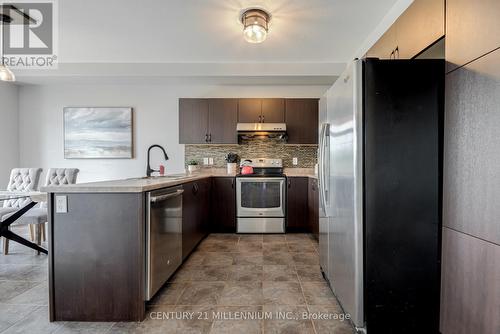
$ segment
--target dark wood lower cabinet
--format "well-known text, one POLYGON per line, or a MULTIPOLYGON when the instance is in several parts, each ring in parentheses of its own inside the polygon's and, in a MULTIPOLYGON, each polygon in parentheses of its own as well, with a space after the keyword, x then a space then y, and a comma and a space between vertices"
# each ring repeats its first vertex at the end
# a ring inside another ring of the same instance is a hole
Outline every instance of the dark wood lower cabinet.
MULTIPOLYGON (((54 213, 54 194, 49 195, 49 307, 51 321, 143 321, 145 316, 146 248, 145 238, 146 214, 146 193, 61 193, 68 198, 68 213, 54 213)), ((209 232, 236 233, 236 202, 234 177, 208 177, 183 184, 182 256, 185 260, 209 232)), ((287 195, 287 232, 307 232, 311 230, 310 209, 308 205, 308 195, 315 200, 317 192, 311 187, 312 195, 308 193, 309 181, 307 177, 292 177, 288 180, 287 195)))
POLYGON ((286 209, 287 217, 286 232, 309 232, 309 218, 308 211, 309 213, 308 202, 308 177, 287 177, 287 202, 286 209))
POLYGON ((308 204, 309 226, 309 230, 317 240, 319 237, 319 200, 318 183, 317 179, 309 178, 308 183, 308 204))
POLYGON ((210 231, 213 232, 232 233, 236 233, 236 205, 235 182, 235 177, 213 177, 212 181, 210 215, 210 231))
POLYGON ((203 238, 208 234, 209 230, 210 181, 210 179, 208 178, 187 183, 183 185, 184 191, 183 196, 182 241, 182 256, 183 260, 189 255, 203 238))
POLYGON ((49 199, 49 313, 50 321, 143 321, 145 314, 145 250, 144 246, 145 228, 144 193, 57 193, 67 197, 68 213, 55 213, 54 206, 55 194, 51 193, 49 199))

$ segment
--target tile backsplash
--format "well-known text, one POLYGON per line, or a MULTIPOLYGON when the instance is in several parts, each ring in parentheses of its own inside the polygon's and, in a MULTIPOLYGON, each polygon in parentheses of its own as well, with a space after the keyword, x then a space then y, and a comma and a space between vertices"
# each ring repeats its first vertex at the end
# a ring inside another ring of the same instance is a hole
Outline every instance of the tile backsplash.
POLYGON ((224 159, 225 155, 230 152, 238 154, 240 158, 282 158, 284 167, 312 168, 317 162, 317 145, 293 145, 285 144, 281 139, 259 138, 243 140, 239 145, 218 145, 214 144, 206 145, 185 145, 185 162, 192 160, 196 160, 201 165, 203 165, 203 158, 213 158, 215 167, 225 167, 226 163, 224 159), (293 167, 292 160, 296 156, 299 164, 293 167))

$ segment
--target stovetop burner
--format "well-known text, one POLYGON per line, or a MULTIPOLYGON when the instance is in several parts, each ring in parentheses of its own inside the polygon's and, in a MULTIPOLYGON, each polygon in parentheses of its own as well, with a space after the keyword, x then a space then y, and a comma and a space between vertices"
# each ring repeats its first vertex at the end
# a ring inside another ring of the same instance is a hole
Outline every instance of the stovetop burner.
POLYGON ((242 174, 240 173, 235 176, 240 177, 282 177, 284 176, 283 172, 282 159, 255 158, 250 159, 242 159, 239 167, 249 166, 253 168, 253 174, 242 174))
POLYGON ((240 173, 235 176, 238 177, 283 177, 286 175, 282 172, 284 171, 281 168, 279 171, 275 171, 269 172, 270 171, 263 172, 255 171, 255 168, 253 174, 242 174, 240 173))

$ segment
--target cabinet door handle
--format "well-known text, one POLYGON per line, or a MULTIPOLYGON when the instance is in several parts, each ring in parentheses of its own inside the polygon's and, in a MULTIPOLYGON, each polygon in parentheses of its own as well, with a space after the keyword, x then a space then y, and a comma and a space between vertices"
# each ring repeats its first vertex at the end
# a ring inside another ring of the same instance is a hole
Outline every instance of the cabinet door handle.
POLYGON ((399 48, 398 45, 394 51, 394 59, 400 59, 398 58, 400 58, 399 55, 399 48), (397 58, 396 57, 396 52, 397 54, 397 58))
POLYGON ((193 188, 193 192, 194 194, 198 193, 199 188, 197 183, 194 183, 193 188))
POLYGON ((393 59, 395 51, 393 50, 390 55, 390 58, 391 60, 394 59, 394 57, 393 59))
POLYGON ((291 180, 288 180, 288 188, 291 188, 291 180))
POLYGON ((205 142, 208 142, 208 134, 206 134, 205 137, 205 142))
POLYGON ((208 141, 211 142, 212 141, 211 137, 211 133, 210 132, 208 141))
POLYGON ((232 179, 231 184, 232 189, 234 189, 234 179, 232 179))
POLYGON ((262 115, 262 123, 266 122, 265 121, 265 115, 262 115))
POLYGON ((259 123, 262 123, 262 115, 259 115, 259 123))

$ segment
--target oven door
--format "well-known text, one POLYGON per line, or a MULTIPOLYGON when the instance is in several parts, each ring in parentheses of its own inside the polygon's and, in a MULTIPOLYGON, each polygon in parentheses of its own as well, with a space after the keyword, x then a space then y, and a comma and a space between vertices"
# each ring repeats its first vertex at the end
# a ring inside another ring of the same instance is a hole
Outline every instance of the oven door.
POLYGON ((286 179, 283 177, 239 177, 237 180, 237 217, 285 217, 285 189, 286 179))

